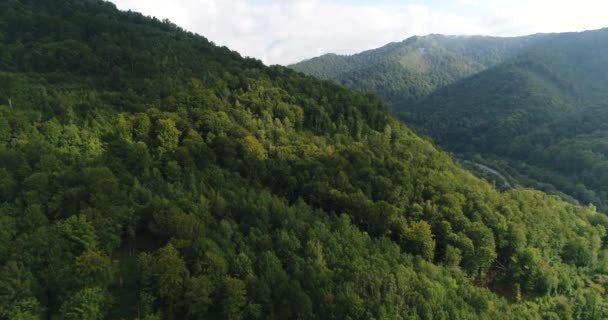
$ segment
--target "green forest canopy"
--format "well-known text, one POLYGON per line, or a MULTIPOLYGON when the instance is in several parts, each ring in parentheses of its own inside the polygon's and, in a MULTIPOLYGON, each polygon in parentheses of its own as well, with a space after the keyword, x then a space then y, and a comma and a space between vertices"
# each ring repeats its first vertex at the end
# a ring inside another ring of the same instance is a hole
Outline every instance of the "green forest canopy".
POLYGON ((517 189, 502 193, 455 164, 452 159, 399 123, 378 98, 308 77, 282 67, 266 67, 175 26, 131 12, 120 12, 109 2, 93 0, 8 0, 0 3, 0 219, 0 319, 544 319, 603 319, 607 317, 608 254, 605 243, 608 218, 591 208, 573 205, 535 190, 517 189))
POLYGON ((608 48, 608 29, 587 32, 559 34, 522 54, 500 65, 435 92, 402 114, 405 120, 432 137, 441 146, 456 153, 472 155, 480 153, 486 162, 515 178, 518 182, 554 193, 563 192, 584 204, 594 204, 603 211, 608 210, 608 194, 605 189, 608 179, 608 150, 606 144, 608 136, 608 95, 605 89, 608 85, 608 59, 604 53, 608 48))
POLYGON ((551 36, 542 34, 522 37, 505 38, 482 36, 449 36, 434 34, 426 36, 413 36, 401 42, 391 43, 380 48, 366 51, 350 56, 328 54, 289 66, 295 70, 326 80, 332 80, 349 87, 379 95, 397 111, 409 110, 410 105, 421 100, 438 89, 503 62, 551 36))
POLYGON ((431 138, 441 147, 455 153, 461 158, 488 165, 506 175, 511 182, 557 194, 570 201, 595 205, 603 211, 608 210, 608 194, 603 188, 608 182, 608 167, 606 146, 608 115, 606 107, 608 100, 605 89, 608 84, 605 52, 608 48, 608 29, 575 33, 544 34, 513 38, 432 35, 412 38, 351 56, 326 55, 293 65, 293 69, 324 79, 332 80, 353 88, 377 94, 390 104, 404 121, 431 138))

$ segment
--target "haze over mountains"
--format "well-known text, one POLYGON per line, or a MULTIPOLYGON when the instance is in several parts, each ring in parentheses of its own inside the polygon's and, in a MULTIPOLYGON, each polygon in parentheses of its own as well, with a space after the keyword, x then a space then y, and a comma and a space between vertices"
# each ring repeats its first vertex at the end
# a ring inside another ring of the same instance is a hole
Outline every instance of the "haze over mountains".
MULTIPOLYGON (((373 51, 350 57, 331 58, 347 65, 346 69, 361 65, 360 61, 366 61, 367 67, 325 77, 356 88, 377 93, 386 99, 403 120, 415 126, 418 131, 432 137, 437 144, 466 158, 492 165, 510 177, 513 182, 571 196, 585 204, 592 203, 605 210, 608 198, 604 187, 608 181, 605 141, 606 136, 608 60, 605 53, 608 48, 608 29, 578 33, 553 34, 516 38, 451 37, 437 36, 414 38, 373 51), (422 48, 434 47, 430 43, 443 43, 435 51, 439 57, 424 57, 422 48), (384 68, 385 61, 389 61, 392 67, 384 68), (398 81, 399 76, 411 81, 398 81), (397 61, 409 61, 405 66, 397 61), (420 69, 424 65, 434 66, 420 69)), ((317 70, 332 69, 330 59, 326 56, 298 64, 293 68, 319 76, 317 70)))
POLYGON ((428 95, 437 89, 498 64, 520 53, 550 35, 541 35, 513 38, 484 37, 480 36, 458 36, 430 35, 428 36, 416 36, 398 43, 392 43, 380 48, 349 56, 329 54, 291 65, 292 69, 326 80, 331 80, 364 91, 378 94, 390 102, 398 110, 428 95))
POLYGON ((171 23, 117 10, 113 4, 97 0, 13 0, 0 2, 0 319, 235 319, 606 319, 608 315, 608 218, 593 207, 577 205, 532 189, 515 188, 502 192, 472 174, 398 120, 380 98, 277 66, 269 67, 212 43, 171 23))

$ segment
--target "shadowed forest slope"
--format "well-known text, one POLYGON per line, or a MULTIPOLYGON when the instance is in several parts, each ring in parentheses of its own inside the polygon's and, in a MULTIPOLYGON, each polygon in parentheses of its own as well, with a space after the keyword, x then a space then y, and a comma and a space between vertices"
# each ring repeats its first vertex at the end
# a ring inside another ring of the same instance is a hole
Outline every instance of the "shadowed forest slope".
POLYGON ((109 3, 95 0, 1 1, 0 7, 0 319, 587 319, 602 319, 608 316, 605 293, 608 258, 605 241, 608 218, 589 207, 576 206, 536 191, 521 188, 502 193, 455 164, 452 159, 397 121, 378 98, 308 77, 282 67, 268 67, 172 25, 131 12, 121 12, 109 3))

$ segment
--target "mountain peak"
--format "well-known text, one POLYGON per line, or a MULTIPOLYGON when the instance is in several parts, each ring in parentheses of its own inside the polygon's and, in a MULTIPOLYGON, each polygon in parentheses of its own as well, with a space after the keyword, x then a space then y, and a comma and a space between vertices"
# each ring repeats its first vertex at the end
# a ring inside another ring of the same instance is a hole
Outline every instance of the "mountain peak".
MULTIPOLYGON (((237 319, 541 319, 608 318, 608 303, 602 289, 606 285, 608 219, 590 206, 578 206, 537 191, 517 188, 499 191, 399 122, 380 98, 276 66, 269 67, 166 22, 130 12, 121 12, 104 0, 13 0, 0 2, 0 284, 0 319, 237 319)), ((374 65, 373 71, 393 70, 394 63, 401 63, 409 74, 398 79, 433 76, 437 66, 452 60, 420 60, 418 53, 374 65), (430 62, 424 75, 408 68, 430 62)), ((330 56, 342 71, 350 61, 375 60, 374 54, 348 58, 330 56)), ((439 54, 428 49, 428 59, 439 54)))

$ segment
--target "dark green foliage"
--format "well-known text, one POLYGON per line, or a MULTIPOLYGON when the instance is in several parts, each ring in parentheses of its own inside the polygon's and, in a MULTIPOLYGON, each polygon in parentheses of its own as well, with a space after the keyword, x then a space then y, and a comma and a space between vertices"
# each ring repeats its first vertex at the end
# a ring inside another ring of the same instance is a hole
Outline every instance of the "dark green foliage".
POLYGON ((567 200, 596 206, 603 211, 608 210, 608 194, 603 188, 608 183, 605 140, 608 115, 605 110, 608 100, 605 89, 608 84, 606 68, 608 62, 603 52, 608 48, 608 30, 599 30, 579 33, 552 34, 513 38, 428 36, 411 38, 405 41, 351 56, 327 55, 291 66, 296 70, 325 79, 333 80, 351 87, 378 94, 393 106, 402 119, 433 139, 440 146, 474 163, 470 168, 496 182, 503 189, 519 184, 556 194, 567 200), (500 170, 500 177, 478 168, 480 163, 500 170))
POLYGON ((104 306, 106 299, 102 290, 97 287, 83 289, 76 293, 62 305, 61 311, 63 319, 70 320, 99 320, 103 319, 107 307, 104 306))
POLYGON ((341 56, 329 54, 289 66, 295 70, 326 80, 332 80, 350 87, 380 95, 398 111, 408 110, 409 105, 420 100, 436 90, 502 62, 549 36, 543 35, 515 38, 504 38, 469 36, 465 37, 435 35, 421 37, 415 36, 398 43, 392 43, 380 48, 363 52, 352 56, 341 56))
POLYGON ((116 10, 110 3, 95 0, 1 1, 0 5, 1 46, 0 97, 12 103, 0 107, 0 319, 531 319, 551 316, 598 319, 608 316, 603 296, 607 269, 605 241, 608 219, 590 208, 577 206, 533 190, 517 189, 501 194, 454 163, 449 157, 399 123, 377 98, 307 77, 281 67, 268 68, 170 24, 116 10), (583 258, 571 255, 571 242, 588 253, 583 258))
POLYGON ((606 133, 608 95, 605 89, 608 85, 607 71, 608 59, 602 52, 608 49, 608 29, 580 33, 556 34, 536 44, 520 55, 498 66, 439 90, 417 104, 410 106, 402 115, 405 120, 414 125, 422 132, 429 135, 441 146, 479 162, 485 162, 498 169, 518 183, 562 195, 567 199, 576 200, 585 205, 592 204, 602 211, 608 210, 608 195, 605 190, 608 171, 606 133))

